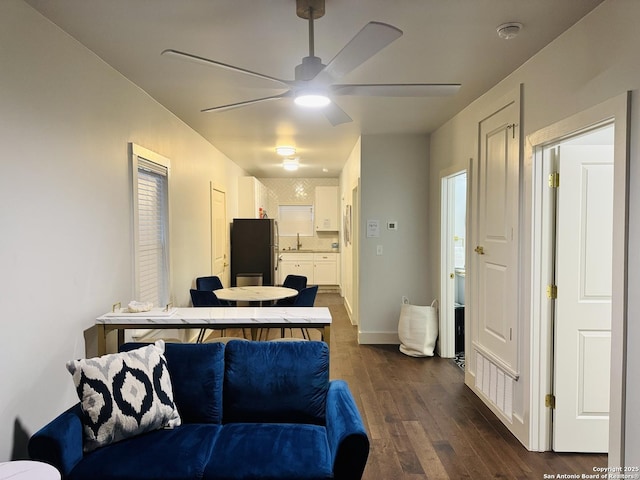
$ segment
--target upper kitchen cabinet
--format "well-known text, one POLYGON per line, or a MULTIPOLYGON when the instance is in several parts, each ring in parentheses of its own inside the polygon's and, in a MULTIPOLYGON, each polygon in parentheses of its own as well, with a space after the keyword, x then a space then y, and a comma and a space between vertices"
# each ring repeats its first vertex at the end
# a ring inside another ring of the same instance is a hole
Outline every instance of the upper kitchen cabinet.
POLYGON ((317 232, 329 231, 334 232, 339 231, 339 191, 337 186, 316 186, 315 191, 315 198, 314 213, 316 228, 317 232))
POLYGON ((238 178, 238 218, 260 218, 260 212, 265 211, 268 198, 266 187, 255 177, 248 176, 238 178))

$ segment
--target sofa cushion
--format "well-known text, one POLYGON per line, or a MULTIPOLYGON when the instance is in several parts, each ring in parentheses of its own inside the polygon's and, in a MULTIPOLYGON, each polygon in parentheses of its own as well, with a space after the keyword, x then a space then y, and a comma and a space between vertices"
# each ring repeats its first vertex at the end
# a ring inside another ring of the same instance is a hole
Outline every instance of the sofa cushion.
POLYGON ((203 479, 230 480, 266 479, 297 480, 316 480, 333 478, 331 460, 325 428, 317 425, 293 424, 259 424, 235 423, 224 425, 218 437, 213 455, 205 469, 203 479))
POLYGON ((99 449, 87 454, 68 476, 68 480, 130 480, 134 478, 138 480, 181 480, 202 478, 203 472, 211 453, 221 426, 217 425, 189 424, 170 430, 158 430, 99 449))
POLYGON ((129 352, 105 355, 101 357, 69 361, 66 368, 72 375, 80 401, 83 414, 84 450, 89 451, 152 430, 180 425, 181 421, 173 399, 172 387, 164 355, 164 342, 160 341, 129 352))
POLYGON ((325 420, 325 406, 329 377, 329 354, 327 345, 323 342, 308 341, 302 342, 238 342, 232 341, 227 344, 225 352, 225 364, 223 422, 237 422, 309 423, 323 425, 325 420))
MULTIPOLYGON (((222 391, 224 372, 224 350, 226 346, 222 343, 186 344, 166 343, 165 348, 165 355, 173 389, 174 400, 183 423, 221 423, 222 417, 222 391)), ((130 350, 145 345, 140 343, 128 343, 121 346, 122 351, 130 350)))

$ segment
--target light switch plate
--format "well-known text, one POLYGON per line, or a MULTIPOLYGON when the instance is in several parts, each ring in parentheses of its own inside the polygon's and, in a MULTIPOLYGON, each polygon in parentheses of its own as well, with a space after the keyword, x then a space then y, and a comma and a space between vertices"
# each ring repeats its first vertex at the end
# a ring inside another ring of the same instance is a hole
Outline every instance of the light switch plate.
POLYGON ((390 230, 398 230, 398 222, 396 221, 388 221, 387 224, 387 229, 390 230))

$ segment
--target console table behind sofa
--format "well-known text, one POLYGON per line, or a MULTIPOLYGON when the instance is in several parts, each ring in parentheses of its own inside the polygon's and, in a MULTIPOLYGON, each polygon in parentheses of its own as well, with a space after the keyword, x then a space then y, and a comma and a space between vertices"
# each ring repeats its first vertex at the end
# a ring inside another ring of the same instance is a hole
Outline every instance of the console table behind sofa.
POLYGON ((267 308, 253 307, 200 307, 196 308, 187 308, 153 309, 149 312, 133 313, 127 313, 119 309, 115 312, 106 313, 95 320, 98 334, 98 356, 107 353, 106 338, 109 332, 116 330, 118 334, 118 347, 124 343, 124 330, 131 329, 181 329, 206 328, 214 329, 237 328, 316 328, 322 330, 324 343, 330 344, 330 335, 331 315, 327 307, 271 307, 267 308))

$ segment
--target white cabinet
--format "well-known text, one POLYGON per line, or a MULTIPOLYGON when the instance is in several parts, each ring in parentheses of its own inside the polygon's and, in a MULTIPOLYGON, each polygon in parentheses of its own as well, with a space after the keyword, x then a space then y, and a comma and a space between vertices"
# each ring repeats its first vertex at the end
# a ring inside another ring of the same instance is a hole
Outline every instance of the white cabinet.
POLYGON ((314 281, 314 253, 280 253, 279 272, 279 282, 281 285, 288 274, 301 275, 307 277, 307 282, 310 286, 314 281))
POLYGON ((279 271, 279 284, 283 283, 286 276, 290 274, 306 276, 308 285, 339 285, 339 253, 302 253, 298 252, 292 253, 284 252, 280 254, 279 271))
POLYGON ((314 284, 321 285, 339 285, 339 272, 338 263, 339 253, 314 253, 314 267, 313 271, 314 279, 314 284))
POLYGON ((317 186, 315 189, 315 195, 314 214, 316 230, 320 232, 325 231, 330 231, 334 232, 339 231, 339 191, 337 186, 317 186))
POLYGON ((266 210, 268 197, 266 187, 255 177, 238 177, 238 218, 259 218, 260 209, 266 210))

